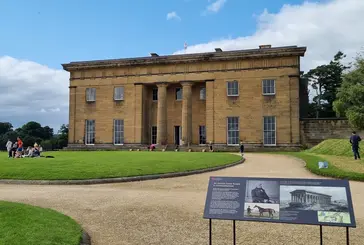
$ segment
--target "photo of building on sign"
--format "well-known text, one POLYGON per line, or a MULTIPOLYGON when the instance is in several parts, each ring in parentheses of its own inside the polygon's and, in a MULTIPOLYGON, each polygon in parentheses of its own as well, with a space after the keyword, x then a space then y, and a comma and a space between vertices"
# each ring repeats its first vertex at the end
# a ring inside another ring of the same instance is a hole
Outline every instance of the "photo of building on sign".
POLYGON ((279 183, 276 181, 254 180, 248 180, 246 183, 245 203, 279 203, 279 183))
POLYGON ((255 203, 245 203, 244 208, 244 217, 249 218, 255 218, 274 219, 279 219, 279 204, 256 203, 255 203))
POLYGON ((321 222, 336 223, 349 224, 351 223, 350 214, 346 212, 332 212, 322 211, 318 211, 317 213, 318 217, 318 221, 321 222))
POLYGON ((282 185, 280 188, 280 211, 299 211, 306 210, 321 211, 344 212, 348 212, 348 205, 346 191, 345 187, 332 187, 310 186, 286 186, 282 185))

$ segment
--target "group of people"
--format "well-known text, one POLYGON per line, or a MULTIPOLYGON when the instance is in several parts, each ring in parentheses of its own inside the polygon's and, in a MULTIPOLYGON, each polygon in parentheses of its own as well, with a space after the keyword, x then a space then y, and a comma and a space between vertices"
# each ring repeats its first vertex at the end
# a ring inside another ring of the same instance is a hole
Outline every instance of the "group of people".
POLYGON ((6 146, 8 153, 8 157, 11 158, 15 158, 34 157, 40 157, 40 155, 42 151, 42 147, 36 143, 35 142, 34 147, 30 147, 30 145, 24 152, 23 143, 23 142, 20 137, 17 137, 17 141, 13 142, 9 139, 6 144, 6 146))

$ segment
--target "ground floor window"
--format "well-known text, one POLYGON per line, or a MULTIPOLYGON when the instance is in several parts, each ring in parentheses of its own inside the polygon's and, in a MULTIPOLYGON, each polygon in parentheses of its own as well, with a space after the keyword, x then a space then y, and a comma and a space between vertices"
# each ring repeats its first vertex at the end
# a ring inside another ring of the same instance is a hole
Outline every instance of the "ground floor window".
POLYGON ((228 117, 227 120, 227 144, 230 145, 238 145, 239 143, 239 117, 228 117))
POLYGON ((116 119, 114 121, 114 144, 117 145, 124 144, 124 120, 116 119))
POLYGON ((199 144, 206 144, 206 126, 199 126, 199 144))
POLYGON ((152 126, 151 131, 151 144, 157 144, 157 126, 152 126))
POLYGON ((276 117, 272 116, 268 116, 264 117, 263 128, 264 126, 264 132, 263 141, 264 145, 276 145, 276 117))
POLYGON ((95 120, 86 120, 85 123, 85 138, 84 143, 87 144, 95 144, 95 120))

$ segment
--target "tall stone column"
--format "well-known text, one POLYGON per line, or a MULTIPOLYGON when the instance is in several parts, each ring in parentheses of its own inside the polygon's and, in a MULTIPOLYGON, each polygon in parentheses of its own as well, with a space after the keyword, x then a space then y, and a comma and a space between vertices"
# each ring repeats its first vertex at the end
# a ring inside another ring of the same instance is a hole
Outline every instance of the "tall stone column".
POLYGON ((166 83, 159 83, 157 84, 158 90, 158 99, 157 120, 157 144, 161 145, 166 144, 167 144, 167 88, 168 84, 166 83))
POLYGON ((182 82, 183 89, 182 90, 183 95, 182 106, 182 137, 183 143, 184 145, 191 144, 192 142, 192 87, 193 83, 191 82, 182 82))

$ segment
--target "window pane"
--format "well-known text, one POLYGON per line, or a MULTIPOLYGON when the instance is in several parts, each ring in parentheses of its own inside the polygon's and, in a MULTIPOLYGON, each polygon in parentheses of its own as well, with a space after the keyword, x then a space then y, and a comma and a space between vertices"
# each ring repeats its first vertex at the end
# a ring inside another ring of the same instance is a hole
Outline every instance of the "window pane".
POLYGON ((239 142, 239 118, 237 117, 228 117, 227 122, 227 135, 228 139, 227 140, 228 144, 238 144, 239 142))
POLYGON ((114 100, 123 100, 124 96, 124 87, 115 87, 114 90, 114 100))
POLYGON ((95 142, 95 120, 86 120, 85 125, 85 144, 94 144, 95 142))
POLYGON ((158 88, 153 88, 152 93, 152 99, 153 101, 157 101, 158 99, 158 88))
POLYGON ((276 137, 275 139, 276 131, 276 119, 274 116, 270 116, 268 117, 264 117, 264 121, 263 125, 264 135, 263 140, 265 145, 275 145, 276 143, 276 137))
POLYGON ((114 120, 114 144, 123 144, 124 142, 124 121, 122 120, 114 120))
POLYGON ((152 126, 151 135, 151 144, 156 144, 157 142, 157 128, 156 126, 152 126))
POLYGON ((205 100, 206 98, 206 88, 201 88, 200 91, 200 98, 201 100, 205 100))

